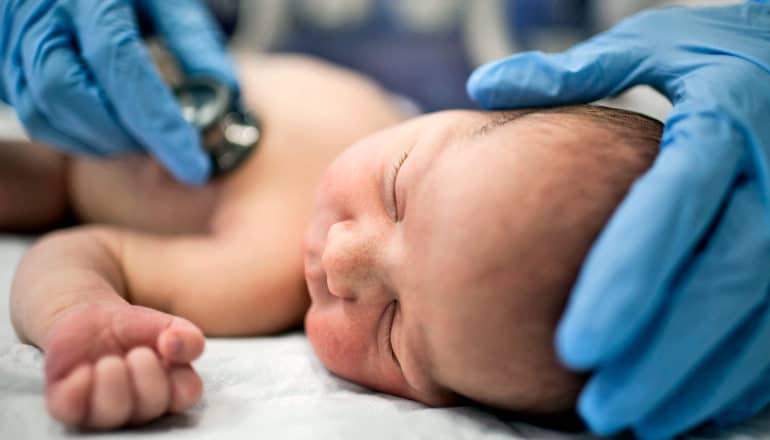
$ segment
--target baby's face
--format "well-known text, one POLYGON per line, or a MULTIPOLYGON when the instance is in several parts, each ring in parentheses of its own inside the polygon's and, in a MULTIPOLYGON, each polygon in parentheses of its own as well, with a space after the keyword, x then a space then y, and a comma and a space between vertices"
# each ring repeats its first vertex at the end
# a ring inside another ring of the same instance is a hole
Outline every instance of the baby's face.
POLYGON ((526 408, 540 391, 530 386, 540 369, 559 368, 551 344, 555 318, 545 318, 537 299, 522 293, 526 277, 517 272, 518 261, 528 258, 527 237, 533 222, 526 207, 532 202, 528 182, 535 180, 545 156, 541 149, 527 147, 553 141, 554 135, 569 136, 569 130, 558 131, 532 117, 498 125, 501 114, 464 111, 452 111, 425 116, 369 137, 347 150, 328 168, 319 190, 314 217, 305 237, 305 268, 312 304, 305 321, 307 334, 318 356, 331 372, 376 389, 435 405, 451 405, 461 396, 486 404, 513 409, 526 408))

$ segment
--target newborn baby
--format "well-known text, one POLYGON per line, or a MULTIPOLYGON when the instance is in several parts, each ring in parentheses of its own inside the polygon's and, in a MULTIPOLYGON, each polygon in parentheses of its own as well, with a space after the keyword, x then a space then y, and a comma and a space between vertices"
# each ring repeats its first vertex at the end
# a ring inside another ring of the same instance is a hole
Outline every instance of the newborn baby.
POLYGON ((272 334, 304 323, 309 339, 323 363, 336 374, 371 387, 435 405, 451 405, 465 398, 494 407, 538 414, 558 413, 573 406, 582 378, 558 365, 552 346, 553 331, 585 252, 633 180, 650 165, 657 151, 661 124, 631 113, 588 106, 512 112, 455 111, 423 116, 370 136, 339 155, 343 148, 368 134, 395 124, 404 117, 386 94, 361 77, 321 63, 295 58, 268 58, 242 63, 245 101, 262 120, 265 134, 256 153, 238 171, 198 189, 178 185, 147 157, 133 156, 111 161, 69 160, 29 145, 0 149, 0 228, 51 227, 68 208, 80 222, 91 223, 44 236, 22 259, 12 289, 12 320, 20 338, 45 350, 48 411, 67 425, 104 429, 145 422, 168 412, 184 411, 200 398, 202 383, 190 364, 203 350, 204 336, 272 334))

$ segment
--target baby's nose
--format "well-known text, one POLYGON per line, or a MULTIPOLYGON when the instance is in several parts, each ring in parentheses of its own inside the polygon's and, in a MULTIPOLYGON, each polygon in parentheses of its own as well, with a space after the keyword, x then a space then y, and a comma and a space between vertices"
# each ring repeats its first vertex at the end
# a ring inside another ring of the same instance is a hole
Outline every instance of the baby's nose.
POLYGON ((375 269, 377 257, 376 242, 364 232, 364 228, 358 227, 351 221, 344 221, 334 224, 329 230, 326 245, 322 257, 322 264, 327 276, 327 281, 330 292, 337 297, 354 300, 377 289, 377 278, 375 269))

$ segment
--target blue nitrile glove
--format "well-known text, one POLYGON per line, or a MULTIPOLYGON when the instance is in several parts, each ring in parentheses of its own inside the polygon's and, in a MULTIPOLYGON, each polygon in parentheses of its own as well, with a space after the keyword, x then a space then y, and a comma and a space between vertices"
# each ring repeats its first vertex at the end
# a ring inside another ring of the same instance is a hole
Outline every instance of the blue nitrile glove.
POLYGON ((194 0, 0 0, 0 98, 15 107, 18 116, 32 138, 47 142, 67 152, 104 156, 131 151, 146 151, 153 155, 180 181, 193 184, 204 183, 209 176, 210 164, 201 147, 198 132, 185 121, 169 87, 163 82, 143 45, 137 25, 137 14, 145 14, 163 41, 175 55, 186 73, 214 75, 236 88, 236 78, 231 61, 225 51, 218 27, 200 1, 194 0))
POLYGON ((577 369, 594 371, 579 399, 579 412, 593 431, 604 435, 630 428, 643 438, 664 438, 680 433, 705 421, 735 422, 753 415, 770 401, 770 2, 756 1, 736 6, 698 9, 674 8, 641 13, 562 54, 523 53, 479 68, 468 81, 469 94, 486 108, 504 108, 588 102, 618 93, 635 84, 649 84, 668 96, 674 107, 666 123, 660 154, 651 169, 637 181, 592 248, 583 267, 557 332, 557 349, 564 363, 577 369))

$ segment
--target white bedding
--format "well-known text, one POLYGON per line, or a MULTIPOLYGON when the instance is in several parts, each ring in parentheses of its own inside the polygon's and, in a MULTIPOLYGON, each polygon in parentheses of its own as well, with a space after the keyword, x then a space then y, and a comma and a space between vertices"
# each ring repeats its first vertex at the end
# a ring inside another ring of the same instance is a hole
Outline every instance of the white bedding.
MULTIPOLYGON (((439 439, 588 439, 588 435, 573 435, 548 430, 519 422, 506 423, 473 408, 432 409, 411 401, 372 392, 330 375, 317 360, 303 334, 296 333, 277 337, 238 339, 208 339, 205 354, 195 364, 205 383, 204 399, 184 416, 166 417, 144 428, 84 436, 89 439, 160 438, 228 439, 232 438, 275 439, 394 439, 398 438, 439 439)), ((80 434, 65 430, 49 418, 45 411, 43 392, 42 357, 37 349, 18 342, 12 330, 8 310, 8 294, 14 268, 29 242, 16 237, 0 236, 0 440, 59 438, 79 438, 80 434)), ((698 438, 770 438, 770 410, 731 432, 701 434, 698 438)))

